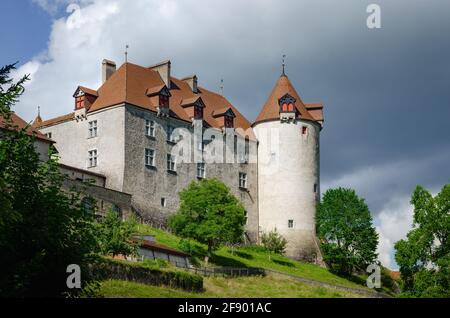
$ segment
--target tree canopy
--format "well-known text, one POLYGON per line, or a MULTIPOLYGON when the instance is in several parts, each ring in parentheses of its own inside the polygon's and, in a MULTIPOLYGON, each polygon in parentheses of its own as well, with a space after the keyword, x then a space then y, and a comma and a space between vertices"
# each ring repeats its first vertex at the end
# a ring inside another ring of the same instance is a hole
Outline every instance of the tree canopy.
POLYGON ((414 207, 413 224, 413 228, 407 235, 406 239, 398 241, 395 245, 396 252, 395 257, 396 261, 400 268, 402 284, 402 291, 408 294, 419 297, 450 297, 450 184, 446 184, 438 194, 434 197, 425 189, 421 186, 417 186, 411 198, 411 203, 414 207))
POLYGON ((127 220, 123 221, 118 213, 110 209, 103 220, 97 224, 97 235, 101 253, 105 255, 110 255, 114 256, 119 254, 126 255, 134 255, 137 251, 137 242, 133 240, 133 234, 135 234, 137 230, 137 223, 134 217, 129 217, 127 220))
POLYGON ((180 207, 176 214, 169 219, 169 226, 179 235, 185 238, 191 238, 208 245, 208 253, 210 253, 224 243, 234 243, 242 241, 244 232, 245 211, 242 205, 225 184, 218 180, 214 179, 203 179, 199 181, 194 181, 185 189, 180 192, 180 207))
MULTIPOLYGON (((0 295, 4 297, 27 297, 63 296, 68 290, 66 284, 67 275, 66 270, 68 265, 73 264, 84 265, 88 256, 97 247, 93 228, 92 217, 85 214, 77 193, 64 193, 61 189, 63 178, 54 159, 44 162, 39 161, 39 156, 35 151, 34 138, 28 135, 24 129, 2 129, 0 139, 0 254, 2 258, 0 265, 0 295)), ((14 69, 14 65, 9 65, 0 69, 0 115, 9 127, 13 127, 11 120, 11 108, 21 95, 24 89, 23 85, 28 77, 24 77, 14 84, 9 77, 9 73, 14 69)), ((83 283, 89 281, 84 276, 83 283)))
POLYGON ((367 266, 375 261, 377 257, 376 250, 378 243, 378 236, 372 224, 372 218, 368 207, 363 199, 358 197, 354 190, 341 188, 327 190, 324 195, 322 200, 318 205, 316 217, 316 231, 321 244, 324 260, 329 266, 331 270, 340 274, 348 275, 352 274, 355 270, 365 270, 367 266))

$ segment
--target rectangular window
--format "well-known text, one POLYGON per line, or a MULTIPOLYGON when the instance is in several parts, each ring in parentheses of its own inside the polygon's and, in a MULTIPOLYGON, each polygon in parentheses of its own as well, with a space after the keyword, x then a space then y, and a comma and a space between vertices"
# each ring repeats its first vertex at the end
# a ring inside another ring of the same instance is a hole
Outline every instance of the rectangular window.
POLYGON ((46 137, 50 139, 52 138, 52 134, 53 133, 49 132, 47 134, 46 132, 46 137))
POLYGON ((242 188, 246 189, 247 187, 247 174, 245 173, 239 173, 239 187, 242 188))
POLYGON ((197 177, 203 179, 201 178, 205 178, 206 172, 206 167, 205 163, 197 163, 197 177))
POLYGON ((308 131, 308 130, 307 126, 302 126, 302 135, 305 136, 307 135, 308 131))
POLYGON ((314 184, 313 190, 315 194, 316 192, 317 194, 317 184, 314 184))
POLYGON ((153 137, 155 137, 155 122, 151 120, 145 120, 145 128, 146 136, 153 137))
POLYGON ((92 150, 88 151, 88 167, 96 167, 97 165, 97 150, 92 150))
POLYGON ((97 120, 92 121, 88 122, 89 132, 89 138, 92 138, 97 136, 97 120))
POLYGON ((167 155, 167 170, 170 171, 175 172, 176 170, 176 157, 174 155, 168 154, 167 155))
POLYGON ((162 197, 161 200, 161 205, 162 207, 166 207, 166 198, 162 197))
POLYGON ((288 228, 293 228, 294 226, 294 221, 292 220, 288 220, 288 228))
POLYGON ((154 167, 155 165, 155 151, 152 149, 145 148, 145 164, 146 166, 150 166, 154 167))
POLYGON ((244 217, 245 223, 243 224, 247 225, 248 223, 248 211, 244 211, 244 217))

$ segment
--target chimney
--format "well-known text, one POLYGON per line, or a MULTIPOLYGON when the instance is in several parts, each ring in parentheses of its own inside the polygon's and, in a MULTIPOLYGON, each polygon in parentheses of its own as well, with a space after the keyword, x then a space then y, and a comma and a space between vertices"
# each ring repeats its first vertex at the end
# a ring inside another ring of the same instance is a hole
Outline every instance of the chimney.
POLYGON ((105 59, 103 59, 102 64, 102 83, 105 83, 116 70, 116 66, 115 62, 105 59))
POLYGON ((168 89, 169 88, 170 90, 170 74, 171 64, 170 60, 166 60, 168 61, 165 61, 149 67, 149 69, 151 69, 158 72, 164 82, 168 89))
POLYGON ((186 82, 190 87, 193 93, 198 93, 198 91, 197 84, 198 80, 196 75, 194 75, 182 79, 182 81, 186 82))

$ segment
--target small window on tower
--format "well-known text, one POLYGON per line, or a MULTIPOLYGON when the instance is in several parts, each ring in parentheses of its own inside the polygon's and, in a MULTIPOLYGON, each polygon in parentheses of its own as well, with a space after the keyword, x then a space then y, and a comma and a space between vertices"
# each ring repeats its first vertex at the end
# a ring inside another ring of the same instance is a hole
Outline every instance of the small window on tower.
POLYGON ((308 131, 308 130, 307 126, 302 126, 302 135, 305 136, 307 135, 308 131))
POLYGON ((314 193, 317 193, 317 184, 314 184, 314 193))
POLYGON ((294 226, 294 221, 292 220, 288 220, 288 228, 293 228, 294 226))
POLYGON ((162 197, 161 200, 161 205, 162 207, 166 207, 166 198, 162 197))

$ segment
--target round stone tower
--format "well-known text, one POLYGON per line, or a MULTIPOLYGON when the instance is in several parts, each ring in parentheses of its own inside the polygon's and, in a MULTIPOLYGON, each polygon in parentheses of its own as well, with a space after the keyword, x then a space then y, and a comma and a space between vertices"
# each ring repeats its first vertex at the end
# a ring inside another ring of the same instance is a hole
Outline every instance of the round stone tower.
POLYGON ((319 138, 323 123, 322 104, 304 104, 300 97, 287 76, 283 72, 262 109, 253 126, 258 142, 258 193, 260 234, 267 233, 276 229, 288 242, 286 249, 286 255, 295 259, 301 259, 311 262, 322 263, 322 259, 315 233, 315 220, 316 204, 320 197, 319 138))

